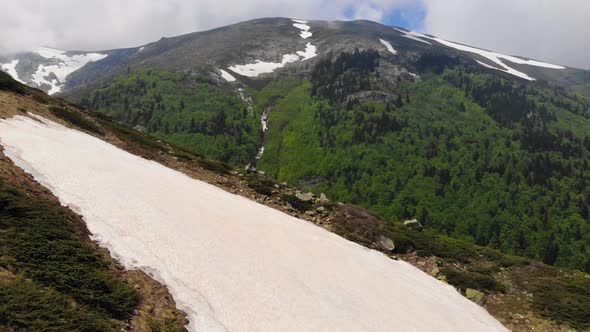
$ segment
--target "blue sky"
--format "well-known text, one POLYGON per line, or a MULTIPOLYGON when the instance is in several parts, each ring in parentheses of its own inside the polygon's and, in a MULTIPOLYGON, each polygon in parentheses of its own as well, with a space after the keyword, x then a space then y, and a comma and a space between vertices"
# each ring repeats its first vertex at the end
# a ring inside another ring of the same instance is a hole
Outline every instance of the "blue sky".
POLYGON ((381 21, 382 24, 390 25, 399 26, 409 30, 421 30, 423 27, 424 21, 426 14, 426 8, 416 6, 416 8, 404 9, 396 9, 389 13, 385 15, 381 21))

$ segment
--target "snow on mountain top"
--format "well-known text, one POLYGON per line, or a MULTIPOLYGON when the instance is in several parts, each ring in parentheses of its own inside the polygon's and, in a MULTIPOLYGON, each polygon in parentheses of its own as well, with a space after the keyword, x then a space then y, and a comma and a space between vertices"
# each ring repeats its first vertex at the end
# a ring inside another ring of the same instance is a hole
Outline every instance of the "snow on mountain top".
POLYGON ((382 40, 384 39, 379 39, 382 44, 386 47, 388 51, 394 55, 398 54, 397 53, 397 52, 388 41, 382 40))
MULTIPOLYGON (((535 79, 526 74, 511 67, 501 60, 506 60, 518 64, 522 64, 552 69, 565 69, 565 67, 532 60, 527 60, 512 56, 502 54, 473 47, 448 41, 440 38, 424 36, 426 38, 428 38, 448 47, 454 48, 461 51, 477 54, 489 60, 500 67, 499 68, 487 65, 486 67, 502 71, 507 73, 533 82, 535 79)), ((479 61, 477 62, 483 65, 483 62, 479 61)))
POLYGON ((18 81, 22 83, 26 83, 19 79, 18 71, 17 73, 16 68, 17 64, 18 66, 19 61, 20 60, 16 59, 10 62, 5 64, 1 64, 0 67, 1 70, 6 72, 7 73, 13 78, 18 81))
POLYGON ((106 247, 128 269, 142 269, 167 285, 179 307, 190 315, 190 331, 379 331, 388 330, 411 331, 508 331, 482 308, 463 297, 454 288, 431 277, 407 263, 390 259, 381 253, 358 245, 312 224, 190 177, 155 162, 140 158, 96 138, 41 118, 44 123, 22 116, 0 121, 0 142, 9 157, 55 194, 64 205, 76 208, 82 215, 94 239, 106 247))
POLYGON ((233 82, 236 81, 236 78, 226 71, 222 69, 220 70, 222 78, 229 82, 233 82))
POLYGON ((426 38, 426 36, 422 34, 416 32, 410 31, 406 31, 401 29, 395 28, 394 29, 396 30, 401 33, 402 33, 403 37, 407 38, 420 42, 431 45, 431 43, 421 38, 426 38))
POLYGON ((317 47, 308 42, 306 45, 306 47, 305 51, 297 51, 297 54, 303 58, 300 60, 304 61, 312 58, 316 56, 317 56, 317 47))
MULTIPOLYGON (((281 62, 268 62, 257 60, 253 63, 242 65, 236 65, 228 67, 228 69, 240 75, 248 77, 256 77, 262 74, 271 73, 276 69, 284 67, 286 64, 298 61, 304 61, 317 56, 317 47, 308 42, 304 51, 297 51, 296 54, 284 54, 281 62)), ((291 20, 294 22, 293 26, 302 31, 300 34, 301 38, 306 39, 313 35, 310 31, 311 27, 301 22, 307 22, 299 20, 291 20)))
POLYGON ((47 59, 53 59, 57 64, 46 65, 40 64, 33 76, 32 81, 39 86, 46 84, 51 86, 51 87, 47 94, 53 94, 61 91, 63 85, 66 81, 67 76, 90 62, 101 60, 107 57, 107 54, 91 53, 68 55, 67 52, 55 49, 44 47, 42 47, 36 50, 36 53, 47 59))
POLYGON ((294 23, 293 26, 301 30, 300 36, 304 39, 306 39, 312 36, 312 33, 308 31, 312 28, 308 25, 299 23, 294 23))
POLYGON ((489 60, 499 67, 496 67, 477 60, 479 64, 488 68, 501 71, 529 81, 533 81, 536 80, 527 74, 511 67, 502 60, 505 60, 513 63, 533 66, 551 69, 566 69, 563 66, 551 64, 534 60, 524 59, 517 57, 481 49, 445 40, 441 38, 426 35, 415 32, 394 28, 398 31, 402 33, 404 37, 421 42, 431 44, 423 39, 427 39, 435 41, 442 45, 462 51, 476 54, 489 60))

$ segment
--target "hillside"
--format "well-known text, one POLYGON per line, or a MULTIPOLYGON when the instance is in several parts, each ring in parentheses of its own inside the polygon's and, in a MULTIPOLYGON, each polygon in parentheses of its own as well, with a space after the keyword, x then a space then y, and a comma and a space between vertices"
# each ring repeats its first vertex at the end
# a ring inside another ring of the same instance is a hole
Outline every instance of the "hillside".
POLYGON ((242 167, 250 164, 280 182, 285 181, 304 190, 327 193, 336 200, 362 205, 386 220, 416 219, 442 234, 558 266, 590 271, 590 231, 587 195, 590 103, 583 95, 589 72, 466 46, 430 36, 365 21, 343 22, 303 21, 278 18, 249 21, 209 31, 163 39, 134 50, 131 55, 110 57, 90 63, 70 75, 70 81, 77 77, 85 84, 66 87, 64 96, 127 125, 183 147, 192 152, 242 167))
MULTIPOLYGON (((352 241, 387 253, 391 258, 406 260, 428 273, 452 284, 465 293, 477 289, 486 294, 484 301, 490 313, 511 329, 517 331, 541 330, 558 331, 573 327, 584 330, 589 328, 587 309, 590 297, 587 292, 589 277, 582 273, 555 268, 520 258, 504 255, 497 251, 471 245, 467 242, 448 238, 431 231, 417 231, 397 222, 386 222, 357 207, 327 203, 320 200, 311 203, 299 200, 295 189, 278 184, 262 176, 238 174, 225 164, 207 160, 111 122, 101 114, 80 111, 76 106, 62 101, 45 97, 40 93, 18 85, 5 78, 2 82, 1 103, 2 119, 23 114, 28 111, 95 136, 129 152, 153 160, 191 176, 300 218, 307 219, 352 241), (383 238, 393 239, 394 249, 383 238), (310 210, 319 211, 312 214, 310 210)), ((23 204, 39 206, 30 195, 42 198, 57 207, 55 198, 7 159, 2 157, 1 178, 14 189, 2 189, 2 195, 14 195, 15 191, 28 191, 26 198, 20 198, 23 204)), ((34 265, 22 270, 17 260, 2 265, 9 277, 38 273, 42 267, 34 265)), ((27 305, 19 307, 24 311, 17 321, 28 325, 32 321, 47 325, 47 318, 32 320, 42 313, 27 305)), ((58 207, 79 220, 76 234, 96 252, 105 253, 88 241, 87 232, 79 216, 58 207)), ((68 316, 75 322, 86 319, 83 312, 68 312, 56 307, 51 307, 56 314, 68 316)), ((0 324, 18 329, 30 329, 31 325, 18 326, 9 315, 0 324)), ((30 157, 45 158, 35 153, 20 156, 23 162, 30 163, 30 157)), ((158 330, 161 322, 151 320, 149 329, 158 330)), ((13 129, 28 122, 18 121, 11 125, 11 132, 20 133, 13 129)), ((59 288, 53 281, 44 281, 43 287, 59 288)), ((145 292, 140 286, 140 298, 145 301, 145 292)), ((19 295, 15 301, 31 302, 19 295)), ((11 230, 15 219, 6 219, 11 230)), ((62 254, 56 254, 56 261, 64 260, 62 254)), ((152 316, 154 311, 141 304, 152 316)), ((8 249, 2 241, 2 251, 8 249)), ((40 126, 38 135, 44 135, 40 126)), ((34 234, 24 230, 23 235, 34 234)), ((29 125, 39 126, 30 120, 29 125)), ((94 166, 98 161, 89 160, 94 166)), ((85 179, 88 173, 82 169, 85 179)), ((4 196, 1 202, 9 202, 4 196)), ((61 186, 61 181, 52 184, 61 186)), ((34 146, 45 143, 38 141, 34 146)), ((53 267, 50 262, 44 266, 53 267)), ((82 151, 89 152, 86 146, 82 151)), ((49 252, 42 248, 41 253, 49 252)), ((154 298, 167 298, 161 295, 154 298)), ((54 155, 47 149, 48 155, 54 155)))

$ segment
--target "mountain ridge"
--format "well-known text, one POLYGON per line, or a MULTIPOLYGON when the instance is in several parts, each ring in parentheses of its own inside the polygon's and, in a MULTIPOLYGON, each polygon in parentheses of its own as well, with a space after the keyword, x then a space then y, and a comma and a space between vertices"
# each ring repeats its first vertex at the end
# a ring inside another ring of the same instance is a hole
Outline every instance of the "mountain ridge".
MULTIPOLYGON (((30 72, 42 70, 34 67, 42 64, 34 62, 26 70, 23 63, 11 64, 20 57, 1 60, 3 70, 14 72, 11 68, 16 67, 20 79, 29 84, 40 87, 45 91, 58 92, 70 92, 96 80, 118 67, 119 74, 128 67, 132 69, 148 66, 155 66, 175 70, 185 70, 198 67, 209 75, 231 64, 235 65, 244 64, 248 58, 253 60, 260 59, 264 61, 280 60, 281 55, 295 51, 288 44, 298 43, 296 37, 299 31, 292 26, 295 21, 287 18, 261 18, 242 22, 222 27, 165 38, 141 46, 94 52, 98 54, 108 54, 105 59, 97 61, 72 72, 70 79, 59 80, 59 88, 41 80, 33 81, 30 72), (186 54, 196 54, 197 58, 187 59, 186 54), (253 47, 261 49, 264 53, 253 52, 253 47), (160 59, 165 54, 170 54, 166 60, 160 59), (228 40, 222 36, 236 35, 228 40), (222 43, 224 47, 211 46, 222 43), (208 47, 213 47, 214 51, 207 51, 208 47)), ((423 45, 413 45, 412 48, 428 45, 435 48, 448 47, 439 42, 444 41, 433 36, 412 32, 399 27, 383 25, 379 23, 366 20, 354 21, 310 21, 312 34, 307 40, 319 42, 318 50, 322 56, 328 51, 337 52, 358 47, 362 49, 379 48, 377 37, 388 37, 401 44, 406 44, 403 39, 410 40, 423 45), (406 35, 414 36, 415 40, 408 38, 400 38, 406 35), (359 38, 345 37, 348 33, 359 38), (345 40, 340 43, 339 38, 345 40)), ((530 74, 520 75, 526 78, 530 75, 549 80, 566 87, 580 83, 574 78, 585 71, 573 68, 562 68, 568 73, 558 73, 521 64, 509 62, 513 66, 530 74)), ((473 53, 462 52, 474 60, 481 59, 491 66, 489 59, 481 58, 473 53)), ((32 53, 20 54, 21 58, 31 57, 32 53)), ((480 50, 490 53, 494 53, 483 49, 468 47, 472 50, 480 50)), ((528 59, 521 57, 505 56, 513 59, 528 59)), ((456 47, 463 44, 448 42, 456 47)), ((72 50, 65 54, 75 54, 72 50)))

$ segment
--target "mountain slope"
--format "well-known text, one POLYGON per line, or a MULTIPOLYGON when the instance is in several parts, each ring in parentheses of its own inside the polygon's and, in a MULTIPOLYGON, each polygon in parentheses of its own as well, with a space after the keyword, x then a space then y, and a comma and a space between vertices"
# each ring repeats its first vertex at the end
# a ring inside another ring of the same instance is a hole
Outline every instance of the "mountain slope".
MULTIPOLYGON (((387 42, 396 51, 395 58, 390 59, 393 63, 410 66, 415 58, 423 53, 444 51, 451 52, 466 61, 473 62, 478 61, 482 67, 505 72, 520 78, 544 80, 568 88, 583 92, 588 81, 588 72, 495 53, 447 41, 434 37, 366 21, 343 22, 339 21, 305 21, 280 18, 267 18, 244 22, 208 31, 167 38, 140 47, 91 53, 85 52, 65 52, 43 48, 35 52, 25 53, 0 60, 2 69, 25 82, 51 92, 69 92, 88 84, 96 87, 99 81, 109 80, 129 69, 148 68, 158 68, 173 71, 187 71, 203 73, 221 78, 221 70, 233 74, 245 74, 237 68, 260 61, 274 64, 276 69, 286 55, 297 55, 313 49, 320 55, 360 49, 376 48, 385 51, 387 42), (52 72, 56 73, 59 83, 51 77, 42 78, 52 72), (233 67, 237 72, 227 70, 233 67)), ((306 66, 305 61, 289 62, 286 67, 299 71, 306 66)), ((250 75, 238 78, 246 84, 250 75)))
MULTIPOLYGON (((366 21, 343 22, 297 21, 286 19, 260 19, 222 28, 153 42, 82 87, 73 90, 66 96, 128 125, 187 148, 196 153, 242 166, 250 164, 278 179, 316 192, 325 191, 336 199, 365 206, 386 219, 418 218, 429 226, 451 236, 553 264, 588 271, 590 267, 587 179, 589 101, 569 91, 585 79, 583 71, 485 51, 427 36, 366 21)), ((84 76, 87 66, 74 73, 84 76)))
MULTIPOLYGON (((352 241, 383 252, 394 259, 400 258, 413 264, 425 272, 442 280, 447 280, 464 294, 473 294, 473 288, 485 293, 484 301, 479 294, 477 302, 485 301, 488 311, 514 331, 546 330, 551 331, 567 331, 574 327, 580 330, 588 329, 588 306, 590 295, 585 290, 589 289, 587 274, 556 268, 521 258, 504 255, 496 250, 472 245, 467 242, 441 236, 430 230, 416 231, 398 222, 382 221, 366 211, 357 207, 330 203, 325 200, 301 201, 294 195, 300 195, 295 189, 278 184, 262 176, 238 174, 222 163, 207 160, 143 134, 113 123, 103 115, 87 111, 61 100, 48 98, 39 92, 19 85, 7 79, 0 82, 0 117, 11 119, 2 121, 4 129, 6 124, 40 126, 39 122, 11 117, 16 115, 35 114, 80 131, 76 133, 55 124, 42 129, 42 136, 56 126, 67 136, 85 137, 83 141, 97 142, 91 146, 104 146, 103 140, 119 148, 180 171, 193 178, 199 179, 301 219, 307 219, 352 241), (384 238, 395 240, 394 249, 384 238), (81 131, 93 136, 82 135, 81 131)), ((162 302, 170 300, 170 295, 159 293, 156 284, 143 289, 143 283, 137 284, 137 278, 143 274, 131 271, 131 282, 142 291, 142 302, 137 319, 147 325, 139 325, 138 330, 155 330, 170 329, 177 325, 178 311, 161 308, 162 302), (155 291, 152 296, 146 296, 145 290, 155 291), (150 299, 159 301, 154 304, 150 299)), ((3 156, 0 175, 12 185, 29 193, 25 202, 36 192, 49 193, 3 156)), ((12 127, 7 134, 23 143, 34 137, 31 131, 15 131, 12 127)), ((58 182, 58 186, 82 184, 89 180, 87 169, 79 182, 58 182)), ((38 144, 63 144, 69 140, 44 140, 38 144)), ((105 162, 105 157, 92 163, 90 169, 105 162)), ((123 237, 135 233, 123 231, 116 233, 123 237)), ((107 185, 114 179, 108 178, 98 186, 107 185)), ((402 283, 409 287, 413 282, 413 278, 402 283)), ((121 198, 129 190, 123 189, 117 197, 121 198)), ((116 206, 124 205, 124 200, 118 198, 116 206)), ((148 185, 160 177, 149 177, 148 185)), ((162 166, 151 164, 150 168, 161 169, 162 166)), ((26 155, 35 159, 38 152, 26 155)), ((45 316, 37 322, 45 322, 49 319, 45 316)), ((137 158, 116 150, 134 160, 137 158)), ((23 310, 34 309, 23 304, 23 310)), ((99 224, 110 219, 105 217, 99 224)), ((74 160, 72 164, 84 161, 74 160)), ((424 314, 420 308, 421 320, 424 314)), ((89 152, 84 148, 82 154, 89 152)), ((274 254, 272 261, 277 261, 274 254)))
MULTIPOLYGON (((189 312, 191 330, 255 329, 260 330, 328 330, 357 329, 378 330, 385 326, 426 330, 476 330, 505 331, 504 327, 481 308, 463 297, 451 287, 433 278, 404 262, 399 262, 338 237, 312 224, 194 179, 157 163, 138 157, 102 140, 113 139, 115 125, 105 120, 94 119, 64 103, 46 99, 50 106, 37 108, 31 113, 14 109, 14 103, 2 109, 3 115, 12 113, 11 118, 0 120, 0 141, 5 155, 58 197, 62 203, 80 211, 94 239, 105 246, 128 268, 139 268, 165 282, 182 308, 189 312), (433 320, 419 319, 426 305, 433 320), (84 131, 74 130, 45 117, 79 127, 84 131), (349 272, 360 266, 364 267, 356 273, 349 272)), ((9 319, 3 322, 10 328, 26 328, 30 318, 9 319)), ((107 302, 129 297, 117 288, 115 293, 104 297, 107 302)), ((2 92, 3 104, 27 98, 2 92)), ((60 254, 48 248, 40 248, 39 255, 60 254)), ((95 285, 87 275, 80 286, 95 285)), ((12 210, 13 206, 2 197, 2 206, 12 210)), ((59 263, 44 259, 42 263, 52 267, 59 263)), ((65 280, 66 287, 78 285, 75 281, 65 280)), ((39 267, 29 265, 29 272, 39 272, 39 267)), ((65 269, 73 268, 73 262, 65 261, 65 269)), ((30 303, 21 310, 31 310, 30 303)), ((101 331, 107 327, 94 327, 101 331)), ((48 220, 41 220, 48 227, 48 220)))

